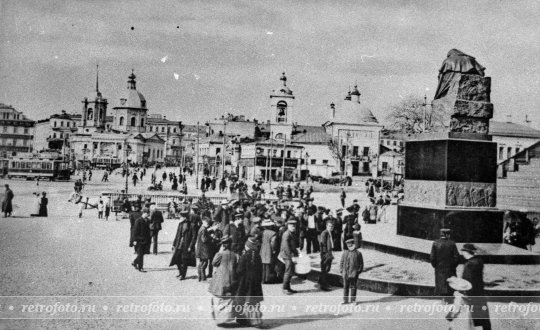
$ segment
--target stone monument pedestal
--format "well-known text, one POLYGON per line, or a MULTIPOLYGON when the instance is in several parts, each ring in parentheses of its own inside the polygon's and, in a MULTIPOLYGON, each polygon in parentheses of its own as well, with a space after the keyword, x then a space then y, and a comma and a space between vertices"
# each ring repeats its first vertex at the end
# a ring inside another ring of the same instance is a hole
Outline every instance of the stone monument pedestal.
POLYGON ((444 135, 427 135, 419 140, 406 142, 404 203, 398 206, 397 234, 417 238, 433 240, 440 237, 439 228, 450 228, 453 232, 452 237, 456 242, 501 243, 503 232, 502 212, 496 209, 496 165, 497 145, 485 135, 455 136, 447 133, 444 135))

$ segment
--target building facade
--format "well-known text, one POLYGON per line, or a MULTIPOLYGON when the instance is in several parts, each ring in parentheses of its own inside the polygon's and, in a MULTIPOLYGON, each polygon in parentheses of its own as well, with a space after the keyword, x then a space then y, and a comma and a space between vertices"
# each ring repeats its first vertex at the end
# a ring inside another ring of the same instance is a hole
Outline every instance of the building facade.
POLYGON ((35 125, 35 121, 29 119, 21 112, 9 105, 4 104, 0 104, 0 157, 7 157, 15 155, 20 152, 27 152, 32 151, 35 125))

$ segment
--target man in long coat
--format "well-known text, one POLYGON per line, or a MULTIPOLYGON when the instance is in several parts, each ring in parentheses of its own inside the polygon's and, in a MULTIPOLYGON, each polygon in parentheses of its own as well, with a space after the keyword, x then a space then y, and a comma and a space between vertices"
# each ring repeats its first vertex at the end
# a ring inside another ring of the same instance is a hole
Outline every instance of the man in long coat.
POLYGON ((262 323, 261 319, 262 315, 260 311, 260 302, 263 301, 262 280, 262 263, 259 251, 258 242, 251 236, 245 244, 245 251, 239 260, 236 272, 236 276, 238 280, 238 287, 236 292, 235 311, 239 312, 239 306, 242 306, 241 312, 237 316, 237 321, 240 325, 251 326, 260 326, 262 323))
POLYGON ((223 234, 225 235, 229 235, 231 239, 231 250, 235 253, 239 255, 243 252, 246 239, 245 230, 243 226, 243 214, 238 212, 235 216, 234 222, 228 225, 227 224, 227 228, 223 234))
POLYGON ((151 208, 150 223, 151 223, 150 227, 152 236, 153 246, 153 254, 157 256, 158 248, 157 250, 158 244, 158 236, 159 232, 162 228, 162 224, 164 221, 163 215, 161 211, 157 209, 155 205, 152 205, 151 208))
POLYGON ((2 213, 3 211, 5 217, 11 216, 13 211, 12 201, 14 197, 14 192, 10 189, 8 184, 5 184, 5 189, 6 187, 4 199, 2 202, 2 213))
POLYGON ((444 301, 449 302, 452 295, 453 295, 453 291, 449 286, 447 280, 449 278, 456 275, 456 268, 460 260, 460 255, 454 241, 450 240, 450 229, 443 228, 441 231, 441 238, 433 242, 430 258, 430 262, 435 270, 435 296, 442 296, 444 301))
POLYGON ((277 235, 275 230, 273 230, 274 224, 271 220, 267 219, 262 222, 261 226, 265 229, 263 230, 262 243, 260 253, 262 262, 263 270, 263 283, 275 283, 277 276, 276 277, 275 267, 276 261, 279 250, 277 235))
POLYGON ((145 207, 142 211, 142 215, 136 220, 134 225, 132 235, 133 243, 136 249, 137 255, 136 259, 133 261, 132 266, 144 273, 144 255, 148 248, 151 242, 151 238, 149 216, 149 209, 145 207))
POLYGON ((186 276, 188 266, 196 266, 195 254, 194 248, 196 241, 196 239, 192 237, 192 232, 190 224, 187 220, 188 212, 184 211, 180 213, 180 221, 173 244, 173 256, 169 266, 176 265, 179 271, 179 274, 180 280, 184 280, 186 276))
MULTIPOLYGON (((130 247, 134 246, 133 241, 134 241, 133 234, 133 230, 136 220, 142 216, 140 205, 134 204, 131 212, 129 212, 130 228, 130 234, 131 232, 130 239, 130 247)), ((135 247, 135 252, 137 252, 137 247, 135 247)))
POLYGON ((484 267, 483 261, 478 257, 476 256, 477 248, 472 244, 469 243, 464 245, 461 250, 466 261, 463 268, 462 278, 466 280, 472 284, 472 288, 466 292, 468 299, 473 306, 471 311, 471 315, 475 327, 482 326, 483 330, 491 329, 489 313, 487 302, 484 291, 483 271, 484 267))
POLYGON ((199 230, 197 235, 196 250, 196 257, 199 258, 198 273, 198 281, 206 281, 206 268, 207 268, 210 256, 211 241, 212 239, 208 230, 210 219, 205 217, 199 230))
POLYGON ((279 257, 283 260, 285 265, 285 269, 283 277, 283 285, 282 289, 285 294, 289 295, 298 292, 291 288, 290 283, 295 271, 294 270, 294 265, 293 258, 297 258, 298 254, 295 234, 297 222, 296 220, 288 220, 287 223, 287 230, 283 234, 281 242, 279 257))
POLYGON ((333 240, 332 233, 334 224, 332 219, 327 219, 326 224, 326 229, 321 233, 320 256, 320 263, 321 271, 319 279, 319 285, 321 290, 325 291, 329 291, 328 275, 329 271, 330 271, 333 259, 333 240))

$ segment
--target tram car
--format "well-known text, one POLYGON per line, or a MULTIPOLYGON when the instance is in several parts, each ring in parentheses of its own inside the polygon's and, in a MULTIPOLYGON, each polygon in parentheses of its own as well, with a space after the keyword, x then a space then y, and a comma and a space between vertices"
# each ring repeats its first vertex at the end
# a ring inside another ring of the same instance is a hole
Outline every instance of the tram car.
POLYGON ((94 158, 93 158, 91 163, 92 167, 99 168, 109 168, 113 170, 119 168, 121 165, 121 160, 115 157, 96 157, 94 158))
POLYGON ((41 154, 22 153, 12 157, 9 161, 8 166, 7 176, 9 179, 13 178, 36 179, 47 179, 51 181, 58 180, 70 180, 71 171, 68 160, 64 160, 59 153, 51 152, 39 153, 41 154))

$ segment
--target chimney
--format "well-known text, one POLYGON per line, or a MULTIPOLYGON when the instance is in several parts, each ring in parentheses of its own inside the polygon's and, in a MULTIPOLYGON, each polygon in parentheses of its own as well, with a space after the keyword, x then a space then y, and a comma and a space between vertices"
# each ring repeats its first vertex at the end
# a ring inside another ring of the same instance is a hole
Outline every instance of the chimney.
POLYGON ((331 110, 332 114, 332 115, 331 119, 335 119, 335 104, 332 102, 330 105, 331 110))
POLYGON ((507 116, 507 121, 506 122, 508 123, 512 123, 512 116, 513 115, 509 114, 507 116))
POLYGON ((531 122, 533 122, 528 118, 528 114, 525 115, 525 119, 524 121, 525 125, 530 127, 531 126, 531 122))

